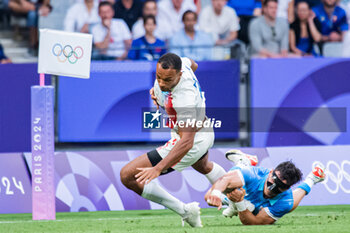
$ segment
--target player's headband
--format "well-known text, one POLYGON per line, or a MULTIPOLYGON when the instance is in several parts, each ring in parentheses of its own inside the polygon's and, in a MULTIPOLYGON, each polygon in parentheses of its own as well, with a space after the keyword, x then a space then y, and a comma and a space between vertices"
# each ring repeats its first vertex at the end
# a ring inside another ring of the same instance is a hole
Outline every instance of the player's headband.
POLYGON ((290 188, 290 186, 282 182, 278 177, 275 172, 274 170, 272 174, 272 178, 274 181, 274 183, 267 181, 267 188, 271 191, 277 194, 281 193, 280 189, 285 190, 290 188))

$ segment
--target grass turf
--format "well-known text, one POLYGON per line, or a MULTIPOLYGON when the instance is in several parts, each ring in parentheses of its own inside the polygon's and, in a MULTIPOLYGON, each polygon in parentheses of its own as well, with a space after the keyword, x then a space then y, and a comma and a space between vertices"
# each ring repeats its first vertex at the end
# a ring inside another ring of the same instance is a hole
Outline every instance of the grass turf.
POLYGON ((154 233, 175 232, 216 232, 220 233, 225 232, 238 232, 242 233, 247 232, 256 232, 260 233, 265 232, 324 232, 350 232, 350 205, 336 205, 332 206, 313 206, 299 207, 293 212, 285 216, 273 225, 263 226, 243 226, 237 217, 230 219, 223 218, 220 212, 213 208, 201 209, 204 228, 199 229, 195 229, 188 226, 182 227, 180 217, 168 210, 125 211, 93 212, 65 213, 57 213, 57 221, 31 221, 31 214, 4 214, 0 215, 0 232, 8 233, 17 232, 23 233, 28 232, 72 232, 76 233, 81 232, 107 233, 118 232, 150 232, 154 233))

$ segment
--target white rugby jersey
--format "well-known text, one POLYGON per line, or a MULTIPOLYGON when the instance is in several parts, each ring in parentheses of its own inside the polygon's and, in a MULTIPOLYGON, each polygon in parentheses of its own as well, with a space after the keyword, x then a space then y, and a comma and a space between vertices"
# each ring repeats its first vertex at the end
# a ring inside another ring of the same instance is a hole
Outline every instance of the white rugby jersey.
MULTIPOLYGON (((178 84, 169 92, 163 92, 160 88, 157 80, 155 80, 154 87, 154 93, 157 99, 158 104, 165 109, 170 118, 172 123, 182 121, 186 121, 189 119, 194 119, 203 121, 205 117, 205 99, 204 92, 202 92, 198 81, 194 73, 191 68, 191 59, 185 58, 181 58, 182 64, 182 75, 178 84)), ((170 124, 169 127, 177 130, 177 127, 170 124)))

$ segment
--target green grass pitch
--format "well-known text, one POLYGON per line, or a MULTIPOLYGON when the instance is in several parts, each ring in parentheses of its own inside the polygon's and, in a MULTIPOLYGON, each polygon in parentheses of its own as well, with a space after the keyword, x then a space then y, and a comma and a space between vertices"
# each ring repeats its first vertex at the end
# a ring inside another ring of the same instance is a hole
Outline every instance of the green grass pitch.
POLYGON ((343 232, 350 232, 350 205, 336 205, 332 206, 312 206, 299 207, 293 212, 285 216, 273 225, 263 226, 243 226, 237 217, 230 219, 222 217, 220 212, 213 208, 201 209, 204 228, 198 229, 194 229, 187 225, 182 228, 180 217, 168 210, 125 211, 93 212, 65 213, 57 213, 57 221, 31 221, 31 214, 4 214, 0 215, 0 232, 9 233, 17 232, 21 233, 30 232, 36 233, 43 232, 72 232, 76 233, 81 232, 105 233, 120 232, 129 232, 133 233, 146 232, 156 233, 179 232, 187 233, 192 232, 216 232, 220 233, 225 232, 236 233, 253 232, 257 233, 268 232, 294 232, 298 233, 305 232, 330 232, 334 233, 343 232))

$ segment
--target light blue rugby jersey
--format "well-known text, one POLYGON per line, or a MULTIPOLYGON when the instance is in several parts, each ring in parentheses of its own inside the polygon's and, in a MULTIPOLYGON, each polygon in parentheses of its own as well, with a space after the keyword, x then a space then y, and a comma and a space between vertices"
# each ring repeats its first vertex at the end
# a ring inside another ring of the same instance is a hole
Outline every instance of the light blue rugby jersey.
POLYGON ((261 167, 246 166, 248 167, 234 167, 229 170, 240 170, 242 174, 244 180, 244 184, 243 188, 246 190, 246 194, 245 199, 250 201, 251 203, 255 205, 255 209, 253 212, 254 215, 258 214, 261 208, 264 208, 267 214, 274 219, 277 220, 289 212, 292 208, 294 203, 293 198, 292 190, 290 189, 284 192, 279 194, 275 197, 270 199, 263 198, 263 193, 264 185, 270 171, 271 170, 261 167))

